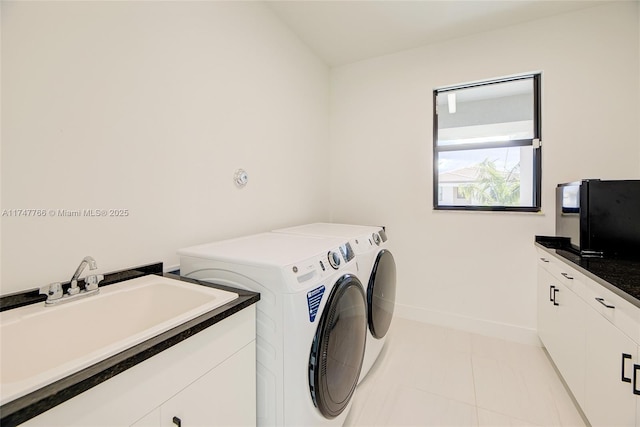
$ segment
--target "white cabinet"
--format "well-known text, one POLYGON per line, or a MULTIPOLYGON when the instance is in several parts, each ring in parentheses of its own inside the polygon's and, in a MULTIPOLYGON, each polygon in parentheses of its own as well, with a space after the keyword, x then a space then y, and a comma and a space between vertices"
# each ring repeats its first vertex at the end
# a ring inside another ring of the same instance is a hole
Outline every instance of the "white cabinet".
POLYGON ((577 401, 582 404, 584 400, 585 336, 584 320, 585 314, 585 304, 571 289, 550 273, 543 267, 538 268, 538 325, 540 337, 577 401))
POLYGON ((156 427, 160 426, 161 422, 161 413, 160 408, 157 408, 130 426, 131 427, 156 427))
POLYGON ((256 416, 255 304, 236 313, 75 397, 28 421, 24 425, 50 427, 122 426, 151 427, 168 426, 175 427, 173 416, 179 417, 183 427, 226 425, 256 425, 256 416))
POLYGON ((246 426, 255 425, 256 415, 256 405, 247 405, 247 397, 255 394, 255 346, 249 345, 210 371, 133 425, 137 427, 175 427, 179 425, 183 427, 205 426, 209 427, 220 426, 246 426))
POLYGON ((255 369, 256 359, 255 346, 248 346, 224 362, 168 401, 160 407, 162 427, 175 427, 173 420, 177 418, 181 421, 182 427, 205 426, 245 426, 256 425, 256 405, 247 404, 247 397, 255 396, 256 392, 255 387, 256 376, 255 369))
POLYGON ((638 363, 638 345, 599 313, 588 307, 585 325, 587 331, 586 340, 585 402, 582 407, 585 414, 593 426, 633 426, 636 422, 636 411, 637 397, 633 392, 634 362, 638 363))
POLYGON ((640 389, 640 378, 636 379, 640 374, 640 309, 553 256, 540 251, 538 262, 538 329, 539 335, 549 354, 590 423, 593 427, 640 426, 640 389))

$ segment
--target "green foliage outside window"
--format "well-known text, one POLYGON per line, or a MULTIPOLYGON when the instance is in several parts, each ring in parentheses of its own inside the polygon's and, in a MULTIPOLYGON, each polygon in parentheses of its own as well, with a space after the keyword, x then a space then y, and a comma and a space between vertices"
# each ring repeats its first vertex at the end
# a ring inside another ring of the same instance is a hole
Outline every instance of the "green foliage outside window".
POLYGON ((489 206, 515 206, 519 204, 520 200, 520 181, 519 177, 520 165, 519 163, 509 170, 505 171, 497 168, 494 161, 487 158, 478 165, 478 175, 475 183, 462 185, 461 190, 466 199, 470 200, 475 204, 489 206))

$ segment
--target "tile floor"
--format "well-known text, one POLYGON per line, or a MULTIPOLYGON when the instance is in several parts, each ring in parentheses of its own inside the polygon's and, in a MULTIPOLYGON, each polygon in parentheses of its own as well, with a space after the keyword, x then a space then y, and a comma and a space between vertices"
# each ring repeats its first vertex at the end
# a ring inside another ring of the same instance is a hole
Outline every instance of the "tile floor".
POLYGON ((376 364, 357 388, 352 408, 344 425, 354 427, 379 426, 586 426, 543 349, 533 346, 525 345, 399 318, 395 318, 388 335, 387 343, 376 364))

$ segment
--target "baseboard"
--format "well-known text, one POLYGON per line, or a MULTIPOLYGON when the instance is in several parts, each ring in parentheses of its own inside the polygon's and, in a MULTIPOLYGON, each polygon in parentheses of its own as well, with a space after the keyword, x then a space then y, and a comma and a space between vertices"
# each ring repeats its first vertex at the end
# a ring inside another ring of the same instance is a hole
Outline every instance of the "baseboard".
POLYGON ((396 303, 395 308, 394 315, 403 318, 450 328, 520 343, 542 347, 542 344, 539 338, 536 330, 498 322, 468 317, 452 313, 440 312, 396 303))

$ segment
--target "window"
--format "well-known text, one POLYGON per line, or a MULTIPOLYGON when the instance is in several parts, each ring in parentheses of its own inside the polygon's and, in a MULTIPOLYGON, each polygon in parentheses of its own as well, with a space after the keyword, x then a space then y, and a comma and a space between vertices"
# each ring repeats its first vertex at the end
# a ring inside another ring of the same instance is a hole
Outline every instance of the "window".
POLYGON ((540 211, 541 163, 540 132, 540 73, 438 89, 434 90, 434 209, 530 211, 540 211))

